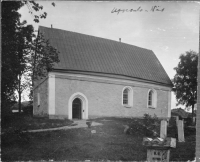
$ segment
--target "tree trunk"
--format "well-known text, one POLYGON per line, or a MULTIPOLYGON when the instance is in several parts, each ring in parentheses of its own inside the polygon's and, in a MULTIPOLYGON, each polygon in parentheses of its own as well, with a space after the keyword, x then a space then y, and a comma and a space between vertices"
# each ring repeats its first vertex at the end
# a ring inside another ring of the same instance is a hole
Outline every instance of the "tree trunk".
POLYGON ((19 113, 21 113, 21 91, 19 94, 19 99, 18 103, 19 105, 18 110, 19 108, 19 113))
POLYGON ((192 104, 192 124, 196 123, 195 122, 194 111, 194 104, 192 104))
POLYGON ((18 90, 18 94, 19 98, 18 103, 18 109, 20 114, 21 112, 21 77, 19 75, 18 85, 19 83, 18 87, 19 85, 18 90))
MULTIPOLYGON (((34 88, 34 84, 35 74, 35 65, 36 67, 35 63, 36 64, 37 50, 37 41, 36 39, 36 43, 34 55, 33 63, 32 68, 33 66, 32 71, 32 78, 31 76, 32 80, 32 90, 34 88)), ((39 32, 38 33, 39 35, 39 32)))
POLYGON ((192 124, 196 123, 195 122, 194 115, 194 104, 192 104, 192 124))

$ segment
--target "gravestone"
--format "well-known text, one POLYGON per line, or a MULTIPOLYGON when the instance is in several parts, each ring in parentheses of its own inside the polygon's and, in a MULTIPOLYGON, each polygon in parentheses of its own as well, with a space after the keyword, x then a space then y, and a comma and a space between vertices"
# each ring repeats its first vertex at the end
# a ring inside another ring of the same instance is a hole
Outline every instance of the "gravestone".
POLYGON ((160 138, 164 138, 163 139, 167 137, 167 121, 166 120, 162 120, 161 123, 160 136, 160 138))
POLYGON ((193 123, 196 123, 196 117, 193 117, 193 123))
POLYGON ((179 120, 178 123, 177 128, 178 126, 178 141, 181 142, 185 142, 184 135, 184 131, 183 120, 179 120))
POLYGON ((158 149, 154 148, 156 149, 147 149, 147 161, 150 162, 159 162, 157 161, 164 162, 169 162, 170 156, 170 149, 158 149))
POLYGON ((178 127, 179 116, 176 116, 176 124, 178 127))
POLYGON ((172 148, 176 148, 176 139, 174 138, 167 137, 164 139, 160 138, 156 138, 152 139, 153 138, 144 137, 143 140, 143 145, 147 147, 147 161, 150 162, 169 162, 170 158, 170 149, 172 148))

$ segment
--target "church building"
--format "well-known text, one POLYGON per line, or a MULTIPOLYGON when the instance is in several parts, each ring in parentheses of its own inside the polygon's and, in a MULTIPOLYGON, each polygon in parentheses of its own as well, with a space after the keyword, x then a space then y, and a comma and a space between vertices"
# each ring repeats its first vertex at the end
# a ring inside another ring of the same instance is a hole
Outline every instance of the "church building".
POLYGON ((52 119, 58 118, 61 119, 65 118, 70 119, 87 119, 99 117, 142 117, 146 113, 152 115, 156 115, 161 118, 169 118, 171 114, 171 95, 172 83, 163 67, 152 50, 147 49, 124 43, 120 41, 116 41, 78 33, 53 28, 49 28, 40 26, 38 32, 43 34, 45 38, 49 40, 52 46, 56 48, 59 52, 59 58, 60 62, 56 64, 51 72, 49 72, 47 76, 34 86, 33 93, 33 112, 34 116, 41 116, 48 117, 52 119))

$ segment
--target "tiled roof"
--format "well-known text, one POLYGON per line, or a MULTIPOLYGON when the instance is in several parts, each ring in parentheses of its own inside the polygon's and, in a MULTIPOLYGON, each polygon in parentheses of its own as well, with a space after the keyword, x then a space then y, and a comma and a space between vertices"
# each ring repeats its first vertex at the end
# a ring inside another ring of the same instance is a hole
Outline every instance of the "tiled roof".
POLYGON ((56 47, 60 53, 59 56, 60 61, 55 67, 55 69, 69 70, 73 70, 91 72, 101 73, 108 74, 114 74, 118 75, 131 77, 139 79, 143 79, 149 81, 157 82, 163 84, 170 85, 171 87, 171 82, 167 74, 159 61, 155 55, 152 50, 146 49, 120 42, 88 35, 57 29, 39 26, 39 32, 43 33, 46 39, 49 39, 52 46, 56 47))

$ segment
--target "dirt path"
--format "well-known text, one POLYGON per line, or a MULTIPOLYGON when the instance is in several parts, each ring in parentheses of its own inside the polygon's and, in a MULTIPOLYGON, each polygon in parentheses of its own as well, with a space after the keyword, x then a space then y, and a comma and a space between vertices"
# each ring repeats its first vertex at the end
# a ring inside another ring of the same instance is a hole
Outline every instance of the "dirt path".
MULTIPOLYGON (((83 128, 88 127, 86 123, 86 120, 78 120, 74 121, 74 123, 70 126, 66 126, 54 128, 42 129, 34 130, 30 130, 24 132, 41 132, 48 131, 61 130, 72 129, 79 128, 83 128)), ((96 126, 103 125, 102 123, 98 123, 93 121, 91 127, 96 126)))

